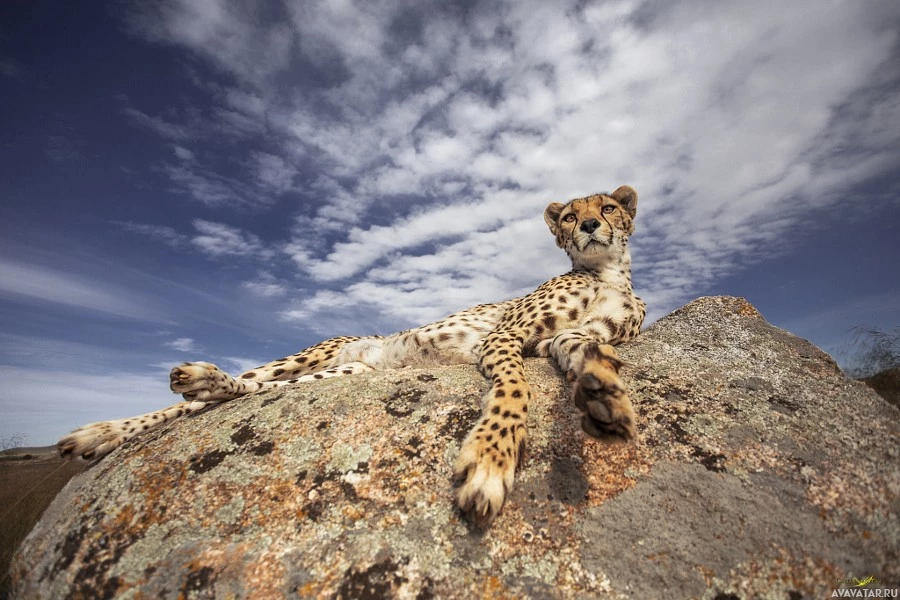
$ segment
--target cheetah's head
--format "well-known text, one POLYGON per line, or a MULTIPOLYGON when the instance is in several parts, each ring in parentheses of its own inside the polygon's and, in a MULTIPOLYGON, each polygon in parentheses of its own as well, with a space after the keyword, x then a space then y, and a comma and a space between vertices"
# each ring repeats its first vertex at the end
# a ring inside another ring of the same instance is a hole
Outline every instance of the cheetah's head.
POLYGON ((634 229, 633 220, 636 214, 637 192, 629 186, 621 186, 610 194, 598 194, 573 200, 565 204, 553 203, 546 208, 544 217, 560 248, 564 249, 572 259, 575 266, 596 266, 623 255, 627 247, 627 239, 634 229))

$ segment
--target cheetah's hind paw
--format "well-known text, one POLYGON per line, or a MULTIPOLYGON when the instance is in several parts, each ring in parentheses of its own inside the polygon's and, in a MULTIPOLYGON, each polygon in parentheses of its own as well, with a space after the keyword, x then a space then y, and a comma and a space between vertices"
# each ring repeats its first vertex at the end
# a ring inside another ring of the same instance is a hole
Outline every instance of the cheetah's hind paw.
POLYGON ((172 392, 182 394, 185 400, 201 402, 224 400, 229 400, 241 394, 237 393, 238 383, 229 375, 213 364, 205 362, 185 363, 172 369, 170 373, 170 388, 172 392))
POLYGON ((121 422, 113 421, 106 421, 86 425, 73 431, 58 442, 57 447, 60 456, 81 457, 88 460, 100 458, 108 454, 121 445, 130 438, 128 434, 128 426, 121 422))

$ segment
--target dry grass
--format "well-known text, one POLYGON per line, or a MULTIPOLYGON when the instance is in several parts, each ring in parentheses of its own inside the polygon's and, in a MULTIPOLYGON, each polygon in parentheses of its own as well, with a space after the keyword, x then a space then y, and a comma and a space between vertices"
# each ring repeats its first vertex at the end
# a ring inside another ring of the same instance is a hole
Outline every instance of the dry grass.
POLYGON ((15 551, 56 495, 72 476, 84 470, 86 463, 77 461, 64 461, 53 455, 40 455, 29 458, 18 456, 0 456, 0 600, 8 597, 10 583, 8 573, 11 560, 15 551))

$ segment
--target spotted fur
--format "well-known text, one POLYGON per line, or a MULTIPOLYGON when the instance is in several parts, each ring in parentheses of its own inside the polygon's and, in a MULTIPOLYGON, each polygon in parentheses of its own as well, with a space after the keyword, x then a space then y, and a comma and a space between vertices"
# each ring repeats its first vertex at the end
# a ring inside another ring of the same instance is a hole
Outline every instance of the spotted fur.
POLYGON ((284 357, 233 378, 208 362, 184 363, 170 372, 170 388, 185 400, 163 410, 128 419, 91 424, 77 430, 59 442, 59 452, 91 458, 103 456, 131 438, 172 419, 261 390, 370 371, 414 365, 476 364, 492 385, 483 400, 483 414, 464 441, 453 468, 458 481, 457 504, 477 522, 489 523, 500 511, 513 484, 515 471, 522 459, 527 436, 526 418, 532 393, 525 377, 523 359, 528 356, 552 356, 571 383, 574 403, 583 412, 582 427, 591 436, 614 434, 630 440, 636 436, 635 416, 626 389, 618 374, 622 364, 612 346, 638 335, 645 315, 645 304, 633 293, 628 245, 637 206, 637 192, 624 185, 611 194, 598 194, 564 203, 551 203, 543 215, 558 245, 572 258, 572 271, 549 280, 527 296, 499 303, 478 305, 431 324, 384 337, 339 337, 327 340, 288 357, 284 357))

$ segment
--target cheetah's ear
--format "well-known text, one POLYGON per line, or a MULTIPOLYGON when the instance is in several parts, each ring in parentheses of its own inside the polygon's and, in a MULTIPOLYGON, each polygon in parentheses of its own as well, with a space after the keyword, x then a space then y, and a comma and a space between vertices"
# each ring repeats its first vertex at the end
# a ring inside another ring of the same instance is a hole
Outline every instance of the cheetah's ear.
POLYGON ((545 221, 548 225, 553 235, 557 234, 558 227, 557 227, 560 214, 564 207, 564 205, 556 202, 552 203, 545 209, 544 216, 545 221))
POLYGON ((633 219, 635 217, 638 197, 637 193, 631 186, 623 185, 616 189, 610 196, 620 204, 630 215, 633 219))

